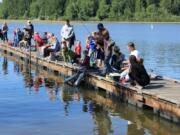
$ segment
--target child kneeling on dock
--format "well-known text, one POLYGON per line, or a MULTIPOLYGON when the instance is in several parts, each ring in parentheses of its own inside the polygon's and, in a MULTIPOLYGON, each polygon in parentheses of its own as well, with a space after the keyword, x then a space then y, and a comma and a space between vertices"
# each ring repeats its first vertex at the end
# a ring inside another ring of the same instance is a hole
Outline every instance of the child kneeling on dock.
POLYGON ((134 55, 131 55, 129 58, 130 65, 129 74, 129 75, 131 82, 132 85, 137 87, 138 89, 142 89, 142 88, 150 83, 150 79, 149 75, 148 75, 146 70, 143 65, 144 64, 139 63, 134 55))
POLYGON ((61 53, 63 57, 63 61, 73 63, 75 62, 75 53, 70 49, 68 49, 67 44, 64 40, 61 42, 61 53))

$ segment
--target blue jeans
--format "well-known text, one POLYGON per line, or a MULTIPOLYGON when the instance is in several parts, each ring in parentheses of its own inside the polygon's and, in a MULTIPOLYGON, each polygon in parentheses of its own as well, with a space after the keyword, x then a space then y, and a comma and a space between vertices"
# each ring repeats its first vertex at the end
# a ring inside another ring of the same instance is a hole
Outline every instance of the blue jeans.
POLYGON ((8 41, 7 32, 4 32, 3 35, 3 41, 8 41))
POLYGON ((17 47, 19 42, 16 38, 13 44, 13 47, 17 47))
POLYGON ((102 75, 104 75, 104 76, 108 73, 112 72, 112 69, 110 63, 111 55, 107 55, 109 56, 105 56, 104 65, 103 72, 102 70, 102 75))

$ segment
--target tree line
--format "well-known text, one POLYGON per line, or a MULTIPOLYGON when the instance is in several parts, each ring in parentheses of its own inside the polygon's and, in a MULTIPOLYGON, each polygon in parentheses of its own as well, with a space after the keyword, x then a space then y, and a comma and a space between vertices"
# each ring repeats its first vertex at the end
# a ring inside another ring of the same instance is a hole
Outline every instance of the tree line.
POLYGON ((62 20, 66 19, 77 20, 101 20, 124 21, 180 21, 180 0, 4 0, 0 5, 0 19, 22 19, 35 18, 45 20, 62 20))

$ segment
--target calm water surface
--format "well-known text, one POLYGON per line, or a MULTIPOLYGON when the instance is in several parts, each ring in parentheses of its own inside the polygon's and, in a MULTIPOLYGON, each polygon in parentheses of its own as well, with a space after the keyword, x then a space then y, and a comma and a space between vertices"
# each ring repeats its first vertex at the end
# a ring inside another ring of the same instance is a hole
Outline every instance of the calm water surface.
POLYGON ((32 70, 28 69, 27 63, 23 63, 16 60, 16 62, 1 55, 0 60, 0 101, 0 133, 4 135, 73 135, 81 134, 82 135, 133 135, 176 135, 180 134, 180 130, 179 125, 173 124, 152 114, 150 110, 143 111, 132 106, 121 102, 117 100, 113 100, 105 93, 101 91, 93 91, 92 89, 84 88, 76 88, 64 85, 62 82, 63 78, 58 77, 51 73, 43 70, 36 67, 32 66, 32 70))

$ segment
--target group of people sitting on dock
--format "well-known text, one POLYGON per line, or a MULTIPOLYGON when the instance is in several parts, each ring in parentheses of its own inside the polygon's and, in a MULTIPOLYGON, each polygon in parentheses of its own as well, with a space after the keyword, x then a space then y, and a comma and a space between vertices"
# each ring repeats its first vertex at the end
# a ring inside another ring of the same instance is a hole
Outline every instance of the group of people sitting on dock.
POLYGON ((62 28, 60 33, 62 38, 61 39, 61 43, 58 39, 53 33, 44 32, 42 37, 38 32, 34 32, 34 27, 30 20, 27 23, 22 32, 18 27, 14 33, 14 39, 13 46, 18 47, 22 49, 31 50, 33 45, 31 43, 31 39, 33 39, 35 44, 34 46, 39 57, 44 57, 45 59, 58 60, 61 58, 66 62, 78 65, 80 65, 81 68, 79 72, 73 76, 67 79, 66 79, 65 83, 71 81, 77 85, 78 85, 80 81, 90 69, 96 69, 96 71, 100 71, 96 74, 103 76, 115 76, 114 72, 119 74, 121 84, 124 84, 130 80, 131 85, 141 88, 149 84, 150 82, 150 78, 145 69, 143 63, 143 59, 140 54, 138 50, 137 51, 133 42, 129 42, 127 46, 130 53, 129 59, 127 60, 125 59, 125 55, 121 52, 119 47, 111 37, 108 30, 104 26, 101 22, 97 26, 98 31, 94 32, 86 36, 86 41, 85 50, 82 51, 81 41, 77 40, 76 39, 75 33, 72 25, 68 19, 65 24, 62 28), (75 43, 74 50, 72 48, 75 43))

